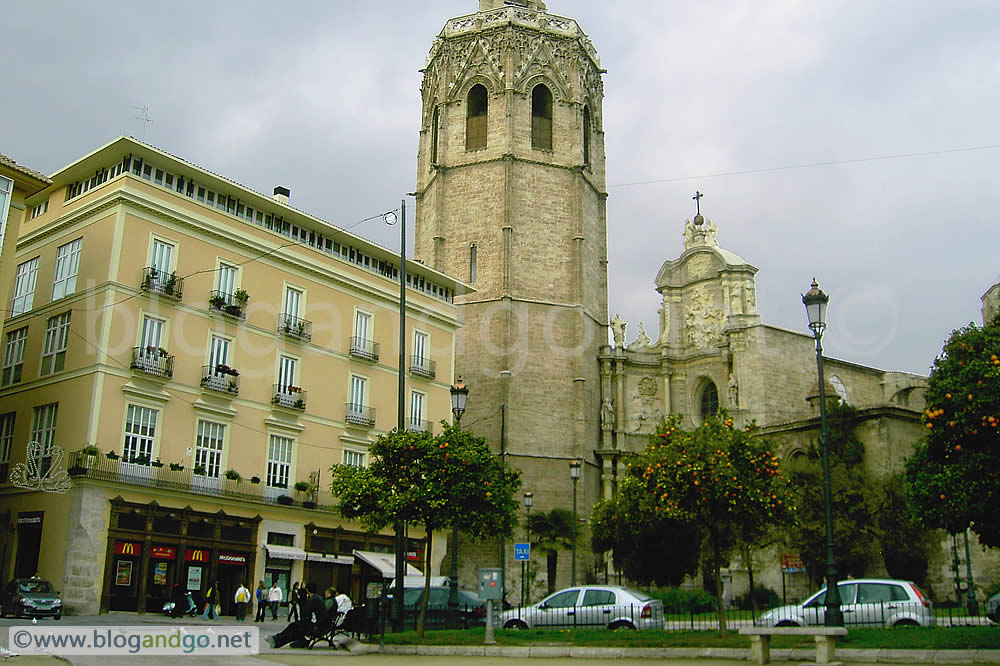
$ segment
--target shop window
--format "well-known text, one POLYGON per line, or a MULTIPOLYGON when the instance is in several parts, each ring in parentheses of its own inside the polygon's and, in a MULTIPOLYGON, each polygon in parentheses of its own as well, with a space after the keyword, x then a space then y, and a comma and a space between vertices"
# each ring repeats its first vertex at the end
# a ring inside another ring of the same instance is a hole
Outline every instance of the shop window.
POLYGON ((294 547, 294 535, 290 534, 273 532, 268 532, 267 537, 267 544, 271 545, 294 547))
POLYGON ((117 525, 119 529, 138 531, 145 531, 146 523, 145 516, 138 513, 127 512, 119 514, 117 525))
POLYGON ((163 516, 155 517, 153 524, 153 531, 157 533, 168 534, 180 534, 180 522, 179 520, 163 516))
POLYGON ((245 542, 252 542, 252 531, 250 528, 235 526, 223 526, 221 532, 221 538, 226 541, 245 542))
POLYGON ((213 537, 213 525, 206 522, 191 522, 188 527, 188 536, 209 539, 213 537))

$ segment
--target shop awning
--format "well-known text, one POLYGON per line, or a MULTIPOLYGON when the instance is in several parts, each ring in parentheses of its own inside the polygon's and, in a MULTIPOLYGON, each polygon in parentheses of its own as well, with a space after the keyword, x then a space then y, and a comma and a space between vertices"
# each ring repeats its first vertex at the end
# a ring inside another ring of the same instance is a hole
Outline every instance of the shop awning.
POLYGON ((310 552, 306 552, 306 560, 313 562, 322 562, 330 564, 352 566, 355 561, 353 557, 341 556, 330 554, 310 552))
POLYGON ((265 546, 268 556, 275 559, 298 560, 306 560, 306 553, 303 549, 295 547, 267 544, 265 546))
MULTIPOLYGON (((378 570, 384 579, 392 579, 395 575, 395 555, 392 553, 382 553, 367 551, 361 551, 355 550, 354 555, 356 558, 378 570)), ((418 576, 422 578, 422 572, 411 565, 406 563, 405 576, 418 576)))

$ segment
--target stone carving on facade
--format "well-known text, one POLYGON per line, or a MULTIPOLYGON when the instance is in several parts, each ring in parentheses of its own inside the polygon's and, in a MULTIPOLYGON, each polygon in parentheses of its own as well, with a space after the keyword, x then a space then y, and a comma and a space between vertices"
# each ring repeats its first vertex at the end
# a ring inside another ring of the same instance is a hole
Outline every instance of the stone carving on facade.
POLYGON ((719 247, 717 236, 717 227, 711 221, 707 221, 700 215, 696 215, 693 221, 687 221, 684 230, 684 237, 685 249, 698 246, 719 247))
POLYGON ((656 343, 654 344, 657 346, 663 346, 667 344, 669 336, 670 322, 669 305, 665 300, 658 310, 660 317, 660 334, 656 343))
POLYGON ((743 314, 743 301, 741 298, 741 294, 740 285, 736 284, 733 284, 730 292, 730 314, 738 315, 739 314, 743 314))
POLYGON ((664 416, 657 399, 658 384, 655 378, 646 376, 640 379, 636 390, 631 397, 633 406, 631 419, 633 426, 632 432, 642 434, 652 434, 664 416))
POLYGON ((452 52, 452 65, 449 69, 454 73, 449 86, 452 99, 459 99, 465 91, 464 86, 474 76, 482 76, 489 80, 492 84, 494 94, 503 89, 504 73, 499 57, 500 51, 485 38, 476 38, 456 45, 452 52))
POLYGON ((643 351, 647 348, 653 345, 645 330, 643 322, 639 322, 639 332, 638 337, 626 348, 630 351, 643 351))
POLYGON ((722 312, 713 306, 711 297, 702 289, 691 293, 688 299, 685 319, 687 340, 690 344, 699 349, 703 349, 718 343, 721 339, 723 316, 722 312))
POLYGON ((739 387, 734 373, 730 373, 728 382, 729 404, 734 409, 739 407, 739 387))
POLYGON ((602 430, 606 431, 610 431, 614 430, 615 424, 615 419, 614 400, 604 400, 601 409, 601 420, 602 430))
POLYGON ((623 345, 625 340, 626 328, 626 323, 617 312, 615 316, 611 321, 611 325, 615 347, 620 349, 623 345))
POLYGON ((745 282, 744 287, 744 298, 746 305, 746 314, 754 314, 756 306, 755 290, 754 283, 752 278, 748 278, 745 282))

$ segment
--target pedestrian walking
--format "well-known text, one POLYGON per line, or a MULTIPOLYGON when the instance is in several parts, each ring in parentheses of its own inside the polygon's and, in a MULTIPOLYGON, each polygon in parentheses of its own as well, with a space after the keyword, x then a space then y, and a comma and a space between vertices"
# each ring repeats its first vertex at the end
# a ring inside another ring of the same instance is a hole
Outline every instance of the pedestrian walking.
POLYGON ((267 593, 264 581, 260 579, 256 592, 256 599, 257 607, 256 611, 255 622, 263 622, 265 618, 267 605, 267 593))
POLYGON ((218 598, 216 588, 216 583, 211 582, 205 596, 205 606, 202 617, 203 620, 216 619, 215 605, 218 598))
POLYGON ((251 599, 251 594, 249 590, 242 581, 241 582, 235 594, 235 600, 236 604, 235 609, 236 622, 241 622, 245 621, 247 604, 251 599))
POLYGON ((295 581, 289 596, 289 605, 287 618, 288 622, 298 621, 300 618, 299 605, 299 583, 295 581))
POLYGON ((276 577, 272 582, 272 586, 268 591, 268 603, 270 607, 272 618, 275 622, 278 618, 278 608, 283 599, 283 593, 278 584, 276 577))

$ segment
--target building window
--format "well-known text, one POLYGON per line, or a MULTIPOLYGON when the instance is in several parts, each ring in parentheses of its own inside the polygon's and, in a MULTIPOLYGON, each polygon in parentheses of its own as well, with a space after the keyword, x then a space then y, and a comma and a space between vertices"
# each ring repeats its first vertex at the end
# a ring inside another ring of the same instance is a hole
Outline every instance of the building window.
POLYGON ((719 408, 719 400, 717 386, 713 383, 709 381, 703 389, 700 402, 702 419, 704 420, 716 415, 719 408))
POLYGON ((431 139, 431 157, 430 162, 432 165, 437 163, 438 159, 439 127, 439 109, 435 108, 432 116, 431 139))
POLYGON ((47 474, 52 462, 52 451, 54 443, 58 403, 34 407, 30 443, 38 445, 38 449, 31 456, 40 476, 47 474))
POLYGON ((829 384, 832 385, 843 404, 848 402, 848 395, 846 386, 840 377, 836 375, 832 375, 829 380, 829 384))
POLYGON ((2 369, 2 379, 0 385, 5 386, 20 382, 22 377, 24 354, 28 331, 28 327, 24 327, 7 334, 2 369))
POLYGON ((158 412, 154 409, 133 405, 129 405, 127 409, 123 449, 123 457, 125 462, 132 463, 138 458, 144 459, 148 462, 152 456, 154 445, 158 412))
POLYGON ((52 300, 56 300, 74 293, 78 272, 82 239, 77 239, 58 248, 53 283, 52 300))
POLYGON ((48 319, 43 345, 40 375, 43 376, 58 372, 64 369, 69 330, 71 311, 54 316, 48 319))
POLYGON ((47 212, 49 203, 49 199, 47 197, 44 201, 33 207, 30 215, 30 219, 34 219, 42 215, 47 212))
POLYGON ((531 134, 532 148, 547 150, 552 150, 552 115, 553 111, 552 94, 546 85, 538 84, 532 89, 531 108, 531 134))
POLYGON ((0 416, 0 483, 7 483, 9 476, 9 472, 10 456, 13 443, 15 419, 16 415, 13 411, 0 416))
POLYGON ((12 302, 12 315, 20 314, 31 310, 33 303, 39 259, 37 257, 17 266, 15 280, 14 296, 12 302))
POLYGON ((477 245, 473 243, 470 244, 469 257, 469 283, 475 283, 477 278, 477 245))
POLYGON ((220 263, 218 268, 217 291, 225 298, 227 306, 233 304, 233 298, 236 288, 236 282, 238 271, 236 266, 224 263, 220 263))
POLYGON ((589 109, 589 107, 585 106, 583 112, 583 126, 582 130, 583 160, 584 165, 589 166, 591 162, 591 158, 590 154, 591 148, 591 115, 589 109))
POLYGON ((3 247, 3 240, 5 236, 7 223, 10 199, 10 195, 13 189, 13 181, 3 176, 0 176, 0 247, 3 247))
POLYGON ((350 403, 351 411, 355 413, 363 413, 364 411, 366 397, 367 379, 356 375, 352 375, 350 389, 350 403))
POLYGON ((470 89, 467 99, 466 150, 475 150, 487 148, 488 95, 486 88, 481 84, 476 84, 470 89))
POLYGON ((195 456, 195 467, 203 467, 205 471, 204 476, 208 478, 220 478, 221 459, 223 448, 225 425, 209 421, 199 420, 195 456))
POLYGON ((267 486, 272 488, 287 489, 289 484, 292 446, 293 439, 271 434, 268 453, 267 486))
POLYGON ((165 286, 170 277, 174 247, 173 245, 160 240, 154 240, 153 243, 151 261, 150 265, 155 271, 152 278, 156 282, 155 286, 162 290, 165 286))
POLYGON ((417 391, 412 391, 411 393, 409 423, 409 430, 421 432, 427 430, 427 423, 424 418, 424 412, 425 394, 417 391))
POLYGON ((345 449, 343 452, 343 464, 348 466, 361 467, 365 467, 365 453, 358 451, 345 449))
POLYGON ((428 359, 428 342, 429 338, 428 334, 420 331, 414 331, 413 346, 413 364, 423 369, 427 366, 426 362, 428 359))

